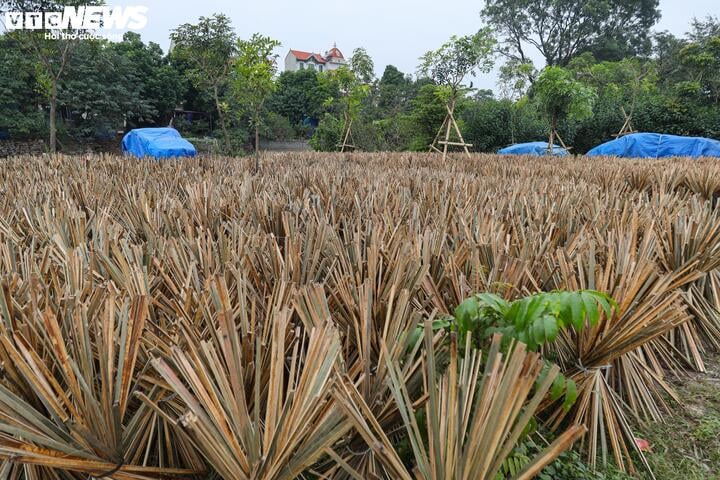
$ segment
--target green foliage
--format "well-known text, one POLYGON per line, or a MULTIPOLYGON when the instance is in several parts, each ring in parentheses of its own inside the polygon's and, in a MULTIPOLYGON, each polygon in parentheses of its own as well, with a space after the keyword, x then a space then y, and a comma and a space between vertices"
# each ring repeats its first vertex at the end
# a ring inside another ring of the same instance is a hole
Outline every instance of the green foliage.
POLYGON ((611 315, 615 304, 611 297, 603 293, 591 290, 582 290, 576 292, 562 291, 542 292, 512 301, 508 301, 497 295, 489 293, 481 293, 467 299, 456 308, 453 318, 462 342, 467 333, 472 333, 475 340, 481 342, 495 333, 502 333, 505 339, 515 339, 526 344, 529 351, 536 351, 544 344, 555 340, 561 330, 572 327, 579 331, 585 327, 586 323, 592 326, 596 325, 601 314, 611 315))
MULTIPOLYGON (((117 57, 104 60, 106 67, 110 61, 110 73, 114 75, 125 75, 130 83, 126 86, 126 90, 134 90, 133 94, 138 96, 142 108, 128 109, 127 119, 131 126, 166 125, 174 110, 181 104, 187 89, 187 81, 169 61, 158 44, 151 42, 147 44, 143 43, 139 34, 131 32, 124 33, 122 42, 110 42, 108 46, 110 56, 117 57)), ((108 83, 112 83, 112 79, 108 79, 108 83)))
POLYGON ((285 140, 294 138, 296 135, 296 130, 290 122, 287 117, 278 114, 271 111, 265 114, 265 117, 261 127, 261 136, 266 139, 271 140, 285 140))
POLYGON ((451 91, 454 98, 457 94, 465 78, 469 75, 489 72, 494 64, 494 48, 497 41, 489 28, 483 28, 473 35, 460 37, 454 36, 437 50, 427 52, 420 58, 421 62, 418 71, 432 80, 438 85, 447 86, 451 91))
POLYGON ((599 97, 603 97, 623 102, 630 113, 634 100, 641 95, 655 92, 657 79, 654 66, 652 62, 634 58, 629 58, 613 62, 606 61, 597 62, 591 54, 587 53, 573 59, 568 68, 585 83, 595 89, 599 97))
POLYGON ((0 70, 6 70, 7 74, 0 75, 0 110, 6 112, 0 116, 0 128, 6 128, 14 135, 41 135, 45 128, 44 113, 36 106, 46 105, 55 85, 58 105, 67 119, 71 120, 71 129, 66 129, 73 137, 92 137, 99 134, 108 135, 123 128, 127 120, 128 127, 166 125, 186 92, 186 83, 180 73, 168 61, 157 44, 144 44, 136 33, 126 33, 121 43, 87 39, 72 46, 72 54, 67 57, 62 75, 55 80, 43 63, 27 55, 21 44, 26 40, 9 35, 0 36, 0 70))
POLYGON ((170 36, 174 44, 173 55, 189 64, 186 74, 195 87, 202 89, 220 88, 227 82, 232 60, 236 52, 236 37, 229 18, 223 14, 216 14, 211 17, 200 17, 197 24, 187 23, 179 26, 173 30, 170 36))
MULTIPOLYGON (((48 121, 49 141, 49 151, 54 154, 57 150, 57 128, 59 83, 65 76, 74 50, 80 42, 79 38, 73 35, 84 33, 83 30, 67 29, 54 29, 54 33, 71 34, 69 38, 59 38, 55 39, 46 37, 47 31, 40 29, 23 29, 6 33, 23 50, 23 54, 31 58, 34 65, 37 91, 42 94, 49 109, 48 121)), ((89 6, 102 4, 102 0, 68 0, 61 2, 50 0, 4 0, 0 5, 0 13, 8 11, 41 12, 63 11, 64 7, 89 6)))
POLYGON ((319 80, 325 91, 330 92, 337 96, 331 96, 325 99, 325 106, 328 108, 336 107, 336 111, 347 113, 353 119, 357 118, 358 113, 364 99, 367 98, 370 92, 370 87, 366 84, 360 82, 353 71, 345 66, 341 66, 340 68, 319 74, 319 80))
MULTIPOLYGON (((694 21, 685 39, 666 33, 655 34, 653 56, 630 56, 614 62, 617 51, 644 52, 645 23, 655 21, 656 0, 564 1, 488 0, 483 11, 503 40, 508 60, 500 69, 498 99, 489 91, 473 92, 462 85, 468 75, 485 72, 493 65, 494 35, 486 28, 472 36, 456 37, 421 59, 420 79, 414 80, 389 64, 378 81, 373 79, 372 58, 360 47, 349 60, 351 67, 320 74, 312 70, 281 73, 271 85, 266 74, 262 84, 270 89, 239 86, 254 84, 248 71, 238 70, 238 45, 230 20, 222 14, 179 26, 172 34, 173 50, 166 58, 157 44, 143 43, 139 35, 127 32, 122 42, 47 42, 34 32, 7 32, 0 35, 0 129, 18 137, 38 137, 48 132, 48 112, 54 98, 59 131, 82 139, 122 128, 167 125, 176 107, 206 114, 196 115, 191 125, 178 116, 173 124, 194 135, 222 135, 224 151, 236 151, 248 143, 249 129, 257 123, 262 136, 306 137, 312 128, 306 120, 320 120, 320 131, 313 144, 325 150, 338 125, 352 118, 354 143, 365 151, 392 150, 426 150, 446 114, 445 102, 454 101, 462 134, 475 150, 491 152, 513 143, 538 140, 554 125, 575 153, 583 153, 617 133, 625 121, 621 108, 631 115, 634 130, 720 138, 720 22, 715 17, 694 21), (532 46, 541 33, 548 33, 541 48, 548 51, 555 64, 567 66, 567 71, 546 68, 539 79, 531 60, 516 49, 532 46), (541 11, 538 5, 575 15, 566 21, 581 26, 580 31, 553 31, 560 18, 541 11), (267 112, 278 114, 263 126, 267 112), (569 50, 568 38, 580 41, 569 50), (613 32, 614 39, 602 33, 603 28, 613 32), (626 35, 637 29, 637 38, 626 35), (609 18, 598 19, 603 11, 609 18), (539 116, 532 106, 541 107, 539 116)), ((26 5, 48 7, 60 3, 31 1, 26 5)), ((93 3, 73 0, 68 5, 93 3)))
POLYGON ((223 99, 228 86, 233 59, 236 53, 237 46, 236 37, 229 18, 222 14, 216 14, 211 17, 200 17, 197 24, 188 23, 178 26, 171 34, 171 39, 174 44, 173 55, 177 61, 185 65, 184 73, 199 92, 212 98, 223 135, 225 150, 232 151, 231 135, 226 119, 230 105, 223 99))
POLYGON ((546 125, 538 116, 536 109, 525 99, 520 99, 517 103, 507 99, 498 100, 494 99, 481 100, 483 101, 466 102, 461 117, 464 126, 463 133, 465 140, 472 144, 475 150, 485 152, 493 152, 502 147, 516 143, 534 141, 544 136, 547 129, 546 125))
POLYGON ((657 95, 657 78, 654 62, 631 58, 616 62, 597 62, 591 54, 586 53, 573 59, 568 67, 578 79, 596 91, 597 95, 593 108, 593 115, 581 121, 569 119, 560 126, 568 133, 562 137, 572 139, 574 148, 581 153, 607 140, 619 132, 625 122, 623 111, 632 118, 631 125, 636 128, 640 128, 637 112, 650 97, 657 95))
POLYGON ((547 67, 540 74, 533 86, 532 93, 541 110, 554 127, 558 121, 568 118, 575 121, 581 121, 591 116, 596 96, 591 88, 574 79, 572 74, 569 70, 559 67, 547 67))
POLYGON ((327 98, 338 97, 340 92, 330 90, 331 86, 327 82, 321 83, 315 70, 305 69, 294 72, 290 71, 281 73, 276 81, 276 88, 268 99, 268 109, 286 117, 293 126, 299 127, 306 118, 319 119, 323 113, 323 104, 327 98))
POLYGON ((506 460, 503 463, 500 471, 496 474, 495 479, 498 480, 503 480, 507 478, 515 478, 530 461, 529 450, 528 446, 524 443, 519 443, 513 450, 506 460))
POLYGON ((12 135, 18 136, 43 135, 45 126, 44 114, 37 109, 37 105, 44 103, 38 91, 28 87, 36 84, 35 70, 33 62, 24 55, 14 40, 5 35, 0 37, 0 131, 7 130, 12 135))
POLYGON ((416 85, 409 76, 406 76, 393 65, 388 65, 385 69, 378 83, 377 90, 377 104, 381 115, 386 116, 400 113, 408 110, 410 101, 416 93, 416 85))
POLYGON ((79 43, 69 64, 68 72, 60 83, 60 103, 74 120, 73 136, 89 137, 99 134, 108 134, 123 128, 125 120, 129 127, 166 126, 175 109, 182 100, 185 90, 185 82, 178 72, 167 62, 157 44, 144 45, 138 34, 126 33, 122 42, 86 41, 79 43))
POLYGON ((660 19, 659 0, 487 0, 481 13, 483 17, 499 34, 503 41, 502 47, 507 56, 523 63, 528 62, 530 57, 525 50, 529 45, 540 52, 549 66, 566 66, 574 56, 586 51, 594 52, 601 59, 617 60, 626 56, 648 54, 650 49, 650 28, 660 19))
POLYGON ((258 150, 259 130, 263 123, 263 110, 265 102, 275 88, 274 78, 277 67, 277 56, 273 52, 279 46, 280 42, 256 33, 248 40, 237 40, 237 55, 233 63, 230 85, 230 92, 233 100, 237 106, 235 114, 245 112, 250 116, 250 124, 256 133, 256 142, 255 149, 258 150))
POLYGON ((504 97, 511 99, 516 99, 525 95, 531 83, 538 74, 533 64, 530 60, 521 60, 514 58, 510 58, 506 63, 501 66, 499 70, 499 77, 498 82, 501 88, 501 92, 504 97))
POLYGON ((337 151, 337 147, 341 140, 343 125, 342 121, 335 116, 329 113, 326 113, 320 122, 309 142, 310 146, 317 151, 337 151))
POLYGON ((720 35, 697 42, 690 43, 680 50, 680 58, 695 88, 693 93, 702 99, 707 100, 715 104, 720 104, 720 35))
MULTIPOLYGON (((610 464, 601 471, 595 471, 585 463, 583 461, 580 454, 577 451, 571 450, 561 454, 556 461, 546 467, 536 478, 540 480, 631 480, 633 477, 618 470, 610 464)), ((531 451, 539 449, 536 445, 531 451)))
POLYGON ((131 65, 127 58, 120 56, 107 42, 87 41, 79 43, 70 62, 67 75, 62 79, 59 97, 60 102, 75 120, 75 135, 81 137, 89 137, 122 128, 125 115, 142 120, 149 119, 157 113, 144 99, 140 88, 134 84, 136 79, 132 72, 131 65))
MULTIPOLYGON (((559 455, 557 459, 545 468, 535 477, 539 480, 632 480, 633 477, 618 470, 612 465, 607 465, 601 470, 595 471, 583 461, 581 454, 576 450, 569 450, 559 455)), ((528 432, 519 439, 518 443, 504 464, 501 473, 495 480, 503 480, 507 478, 511 478, 528 463, 530 458, 543 450, 543 445, 547 442, 546 437, 552 438, 553 434, 540 428, 542 435, 536 434, 537 424, 533 419, 529 426, 528 432)))
MULTIPOLYGON (((509 347, 511 341, 519 341, 527 345, 528 351, 537 351, 548 342, 553 342, 563 330, 571 327, 580 332, 587 325, 592 326, 597 324, 601 315, 610 316, 617 307, 616 303, 609 295, 593 290, 582 290, 574 292, 565 291, 542 292, 511 301, 491 293, 480 293, 466 299, 457 306, 452 317, 438 319, 432 323, 433 330, 449 329, 457 332, 460 344, 464 343, 469 334, 476 345, 481 346, 496 333, 502 333, 505 348, 509 347)), ((563 399, 563 409, 569 409, 577 400, 577 387, 571 379, 558 375, 555 379, 550 392, 551 400, 563 399)), ((423 327, 419 326, 408 344, 414 346, 421 337, 423 327)), ((542 383, 550 368, 550 364, 546 363, 545 368, 537 380, 537 386, 542 383)))
POLYGON ((374 64, 372 59, 364 48, 361 47, 354 50, 350 60, 350 68, 357 79, 361 82, 367 84, 371 83, 374 78, 374 64))
POLYGON ((720 474, 720 357, 713 355, 706 360, 707 373, 686 376, 676 386, 683 408, 676 411, 663 422, 655 422, 643 429, 643 438, 648 441, 651 449, 646 455, 657 479, 673 479, 694 480, 717 479, 720 474))
POLYGON ((323 104, 328 112, 321 121, 314 135, 321 137, 310 143, 317 150, 330 151, 327 141, 335 134, 337 122, 341 125, 340 132, 335 148, 342 142, 341 138, 349 123, 357 120, 364 102, 369 96, 371 92, 370 85, 361 82, 352 70, 343 65, 338 69, 319 73, 318 80, 324 91, 334 93, 326 99, 323 104), (323 123, 331 122, 330 126, 323 123))
MULTIPOLYGON (((445 104, 437 93, 439 86, 432 84, 426 84, 420 87, 416 98, 411 101, 411 109, 403 121, 405 131, 408 138, 408 149, 418 151, 423 151, 427 150, 427 146, 432 142, 438 127, 443 121, 447 113, 445 104)), ((463 102, 456 106, 456 111, 459 116, 462 112, 463 102)))

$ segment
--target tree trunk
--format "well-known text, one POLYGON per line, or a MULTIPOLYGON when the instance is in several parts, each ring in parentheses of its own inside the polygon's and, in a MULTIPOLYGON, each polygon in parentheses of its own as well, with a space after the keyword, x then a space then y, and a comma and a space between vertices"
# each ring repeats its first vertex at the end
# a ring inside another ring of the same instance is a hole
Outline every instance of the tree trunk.
POLYGON ((557 116, 553 115, 551 122, 551 130, 549 138, 548 147, 548 152, 553 153, 554 151, 554 139, 557 127, 557 116))
POLYGON ((57 151, 57 126, 56 122, 57 106, 57 81, 53 80, 51 85, 50 106, 49 131, 49 147, 50 153, 55 154, 57 151))
POLYGON ((225 117, 220 104, 219 95, 217 86, 213 86, 213 91, 216 108, 218 112, 218 118, 221 128, 223 135, 223 141, 225 145, 226 153, 230 154, 230 143, 229 136, 226 125, 225 121, 225 117))

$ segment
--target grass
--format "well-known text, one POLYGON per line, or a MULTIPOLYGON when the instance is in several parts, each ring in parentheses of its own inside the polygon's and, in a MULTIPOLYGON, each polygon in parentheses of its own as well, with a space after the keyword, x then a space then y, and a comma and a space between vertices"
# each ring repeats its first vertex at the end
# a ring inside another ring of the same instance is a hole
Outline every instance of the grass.
POLYGON ((674 416, 668 417, 666 423, 651 424, 646 431, 646 439, 650 442, 651 450, 647 456, 657 479, 708 480, 720 480, 720 356, 707 362, 707 373, 691 375, 677 382, 677 390, 684 405, 676 410, 674 416))
MULTIPOLYGON (((674 415, 666 417, 665 423, 653 423, 637 429, 638 435, 648 441, 651 449, 646 455, 657 480, 720 480, 720 355, 706 361, 707 373, 689 374, 673 383, 683 404, 674 410, 674 415)), ((593 473, 576 451, 565 453, 544 471, 538 478, 544 480, 629 480, 633 477, 618 471, 612 465, 593 473)), ((646 480, 651 477, 646 473, 642 473, 640 477, 646 480)))
POLYGON ((539 480, 633 480, 633 477, 616 469, 613 465, 609 465, 602 470, 594 471, 584 462, 580 454, 576 451, 568 451, 563 454, 552 464, 545 469, 537 478, 539 480))

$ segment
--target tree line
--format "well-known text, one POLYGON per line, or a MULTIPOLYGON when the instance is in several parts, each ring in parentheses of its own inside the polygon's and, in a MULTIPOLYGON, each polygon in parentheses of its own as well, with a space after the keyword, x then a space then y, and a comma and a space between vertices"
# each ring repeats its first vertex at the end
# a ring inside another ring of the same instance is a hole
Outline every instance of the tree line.
MULTIPOLYGON (((313 149, 331 151, 344 147, 351 133, 353 147, 368 151, 389 150, 428 150, 451 106, 464 139, 477 151, 493 151, 506 145, 526 141, 560 139, 580 154, 621 132, 649 131, 720 138, 720 21, 715 17, 694 20, 683 37, 651 30, 660 16, 657 0, 487 0, 479 15, 487 26, 472 35, 450 38, 447 43, 419 58, 417 71, 410 75, 389 64, 376 79, 373 61, 364 48, 355 49, 346 67, 333 71, 278 72, 278 42, 258 33, 244 40, 238 37, 228 17, 218 14, 179 26, 171 32, 171 50, 166 53, 155 43, 145 43, 137 33, 126 33, 120 43, 103 40, 46 40, 38 31, 11 31, 0 34, 0 137, 47 138, 51 152, 64 142, 113 137, 118 130, 171 124, 189 137, 216 137, 218 150, 228 153, 257 150, 261 139, 309 138, 313 149), (470 79, 497 66, 500 72, 497 91, 474 89, 470 79), (533 65, 531 49, 542 56, 544 65, 533 65)), ((53 8, 46 2, 2 1, 0 10, 53 8)))

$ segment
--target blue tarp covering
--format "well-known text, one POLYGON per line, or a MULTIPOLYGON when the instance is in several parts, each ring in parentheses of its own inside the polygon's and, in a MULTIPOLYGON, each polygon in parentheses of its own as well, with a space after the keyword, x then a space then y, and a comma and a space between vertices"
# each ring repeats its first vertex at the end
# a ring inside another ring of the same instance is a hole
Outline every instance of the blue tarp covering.
POLYGON ((525 155, 534 155, 538 156, 543 155, 548 155, 548 154, 561 156, 568 155, 568 151, 560 146, 553 145, 552 153, 548 151, 548 142, 536 141, 538 142, 532 142, 516 144, 503 148, 498 151, 498 154, 525 155))
POLYGON ((194 146, 188 141, 182 138, 178 131, 172 128, 142 128, 132 130, 125 135, 122 141, 122 149, 123 153, 133 155, 137 157, 153 157, 157 159, 163 158, 195 156, 197 152, 194 146))
POLYGON ((720 157, 720 141, 699 137, 689 137, 652 133, 637 133, 624 136, 597 146, 590 150, 586 155, 591 156, 597 156, 602 155, 635 158, 655 158, 679 156, 696 157, 720 157))

